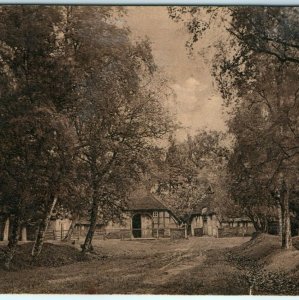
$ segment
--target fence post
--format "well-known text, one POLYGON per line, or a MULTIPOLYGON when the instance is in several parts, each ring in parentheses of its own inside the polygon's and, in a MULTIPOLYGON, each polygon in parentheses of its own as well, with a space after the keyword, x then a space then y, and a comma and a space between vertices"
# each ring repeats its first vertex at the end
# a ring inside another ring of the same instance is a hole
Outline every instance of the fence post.
POLYGON ((61 223, 61 242, 63 239, 63 227, 61 223))
POLYGON ((187 239, 188 238, 187 233, 187 224, 184 224, 184 229, 185 239, 187 239))

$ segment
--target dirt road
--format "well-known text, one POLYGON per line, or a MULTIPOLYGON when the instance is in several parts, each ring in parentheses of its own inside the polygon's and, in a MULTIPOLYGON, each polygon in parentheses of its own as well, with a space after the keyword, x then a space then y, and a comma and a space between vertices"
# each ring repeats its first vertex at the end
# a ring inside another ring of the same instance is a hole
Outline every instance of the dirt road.
POLYGON ((200 238, 191 238, 187 240, 141 240, 129 241, 109 240, 93 243, 99 259, 86 262, 80 262, 56 268, 47 268, 43 267, 15 272, 1 272, 0 293, 73 293, 96 294, 248 294, 249 288, 239 277, 237 269, 224 259, 223 249, 239 245, 246 242, 249 238, 222 238, 220 239, 204 237, 200 238))

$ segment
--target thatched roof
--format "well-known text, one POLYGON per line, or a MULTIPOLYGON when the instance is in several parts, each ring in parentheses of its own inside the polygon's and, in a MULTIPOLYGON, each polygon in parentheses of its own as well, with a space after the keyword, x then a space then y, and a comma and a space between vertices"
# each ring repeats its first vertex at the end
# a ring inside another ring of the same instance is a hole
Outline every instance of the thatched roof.
MULTIPOLYGON (((123 211, 157 211, 166 210, 172 213, 173 214, 170 209, 166 207, 163 203, 151 194, 150 192, 137 190, 127 201, 127 203, 126 207, 123 211)), ((86 218, 82 218, 76 223, 84 225, 83 224, 87 225, 91 223, 87 217, 86 218)), ((99 225, 103 223, 104 222, 100 221, 98 223, 99 225)))
POLYGON ((214 211, 209 208, 205 206, 201 206, 196 208, 191 212, 191 216, 198 215, 206 216, 208 215, 217 214, 214 211))
POLYGON ((156 198, 151 194, 148 194, 141 197, 138 197, 134 196, 131 198, 129 198, 127 202, 128 202, 127 209, 130 210, 169 210, 161 201, 156 198))

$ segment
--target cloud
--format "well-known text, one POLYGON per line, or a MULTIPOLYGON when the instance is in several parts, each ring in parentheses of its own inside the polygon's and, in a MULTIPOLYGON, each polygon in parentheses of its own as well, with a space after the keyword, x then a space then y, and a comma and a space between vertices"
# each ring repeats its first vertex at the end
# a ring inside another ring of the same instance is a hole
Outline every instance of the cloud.
POLYGON ((225 121, 222 112, 222 101, 220 95, 214 95, 210 88, 207 84, 203 84, 194 77, 190 77, 180 84, 176 83, 171 86, 175 92, 176 96, 172 103, 170 109, 176 113, 178 120, 185 128, 178 133, 178 139, 184 139, 187 133, 192 135, 196 133, 196 131, 201 129, 222 130, 226 130, 225 121))
MULTIPOLYGON (((133 39, 147 36, 152 43, 152 51, 155 61, 159 67, 173 83, 172 87, 176 94, 175 99, 170 99, 164 103, 171 111, 177 115, 177 118, 185 129, 178 132, 178 137, 181 141, 186 137, 187 133, 194 134, 198 129, 225 130, 226 128, 221 107, 222 100, 220 96, 214 94, 212 82, 213 80, 210 73, 210 68, 205 62, 204 57, 197 55, 193 57, 188 56, 185 44, 190 35, 181 23, 173 22, 169 17, 166 7, 128 7, 127 23, 131 30, 133 39)), ((210 41, 206 40, 207 43, 198 43, 198 50, 203 50, 210 41)), ((219 38, 218 33, 216 32, 208 36, 208 40, 212 37, 219 38)))
POLYGON ((207 86, 204 84, 200 84, 200 82, 194 78, 190 77, 181 84, 177 83, 176 83, 172 85, 173 90, 174 89, 176 96, 176 105, 177 105, 176 109, 177 113, 181 113, 190 112, 194 110, 196 108, 201 105, 200 99, 196 96, 199 94, 204 93, 205 90, 207 90, 207 86))

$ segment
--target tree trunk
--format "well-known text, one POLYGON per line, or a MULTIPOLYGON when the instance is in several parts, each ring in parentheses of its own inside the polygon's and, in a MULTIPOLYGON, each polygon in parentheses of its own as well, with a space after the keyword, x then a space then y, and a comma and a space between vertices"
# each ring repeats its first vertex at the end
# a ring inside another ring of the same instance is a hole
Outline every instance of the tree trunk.
POLYGON ((259 217, 260 223, 260 228, 261 232, 266 233, 267 233, 268 229, 268 221, 266 217, 262 216, 259 217))
POLYGON ((90 168, 91 173, 92 191, 93 189, 92 198, 92 204, 90 218, 90 226, 83 245, 82 246, 82 254, 84 254, 87 252, 92 250, 92 241, 96 228, 97 220, 99 205, 99 196, 98 187, 99 189, 98 173, 96 167, 96 156, 93 154, 97 152, 95 151, 92 146, 91 165, 91 170, 90 168))
POLYGON ((19 210, 11 219, 11 232, 10 232, 8 240, 9 240, 7 248, 5 260, 4 265, 6 269, 9 269, 11 264, 11 262, 15 254, 17 246, 19 239, 20 228, 21 222, 21 218, 19 210))
POLYGON ((55 196, 51 205, 49 209, 46 213, 45 217, 41 222, 39 226, 38 231, 35 242, 32 249, 32 253, 33 258, 36 258, 40 253, 41 252, 44 241, 45 235, 53 210, 54 209, 57 202, 58 198, 55 196))
POLYGON ((281 199, 282 225, 282 234, 281 245, 283 249, 289 249, 292 247, 291 230, 290 218, 289 205, 289 190, 285 182, 284 182, 281 194, 281 199))
POLYGON ((21 231, 21 241, 27 241, 27 229, 25 225, 23 225, 21 231))
POLYGON ((8 216, 5 222, 3 234, 3 241, 8 241, 9 239, 9 233, 10 221, 8 216))
POLYGON ((268 218, 265 218, 265 224, 264 229, 264 233, 268 233, 269 223, 268 218))
POLYGON ((262 227, 260 221, 260 219, 258 217, 254 216, 250 218, 254 226, 254 228, 257 233, 261 233, 263 232, 262 227))
POLYGON ((66 241, 70 241, 74 230, 75 228, 75 226, 78 220, 78 218, 77 214, 74 214, 72 220, 71 224, 66 235, 63 240, 66 241))
POLYGON ((282 231, 283 223, 282 208, 280 203, 278 203, 278 221, 279 223, 278 234, 280 238, 281 241, 282 239, 282 231))
POLYGON ((98 197, 95 195, 94 194, 93 200, 91 212, 90 221, 90 226, 83 245, 82 246, 82 253, 84 254, 87 252, 92 250, 92 246, 91 245, 92 241, 95 231, 97 222, 97 218, 99 205, 98 197))
POLYGON ((250 219, 253 224, 255 231, 258 232, 259 230, 258 224, 257 223, 254 218, 250 218, 250 219))

